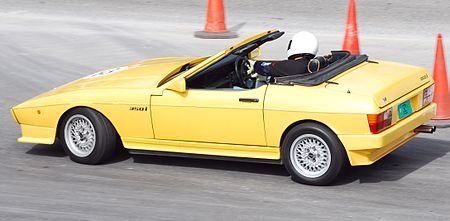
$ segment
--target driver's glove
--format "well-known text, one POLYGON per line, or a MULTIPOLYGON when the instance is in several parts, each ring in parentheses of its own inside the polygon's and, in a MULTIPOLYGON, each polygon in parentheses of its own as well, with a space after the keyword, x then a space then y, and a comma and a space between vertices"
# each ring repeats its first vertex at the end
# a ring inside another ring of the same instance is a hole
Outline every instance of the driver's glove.
POLYGON ((257 62, 253 60, 248 60, 248 63, 246 65, 247 69, 247 73, 248 75, 252 75, 252 74, 254 71, 254 64, 257 62))

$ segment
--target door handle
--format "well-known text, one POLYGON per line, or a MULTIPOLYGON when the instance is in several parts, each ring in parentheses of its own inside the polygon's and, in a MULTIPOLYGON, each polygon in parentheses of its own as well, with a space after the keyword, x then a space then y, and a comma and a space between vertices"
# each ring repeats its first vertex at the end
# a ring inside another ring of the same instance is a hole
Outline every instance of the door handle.
POLYGON ((257 98, 239 98, 240 103, 241 102, 254 103, 258 103, 259 101, 259 99, 257 98))

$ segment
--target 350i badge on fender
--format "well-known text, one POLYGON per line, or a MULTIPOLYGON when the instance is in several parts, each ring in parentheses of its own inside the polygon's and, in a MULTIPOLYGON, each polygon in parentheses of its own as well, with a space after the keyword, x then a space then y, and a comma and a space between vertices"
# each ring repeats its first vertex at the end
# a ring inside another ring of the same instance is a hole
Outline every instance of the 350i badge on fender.
POLYGON ((132 111, 147 111, 147 107, 130 107, 129 110, 132 111))

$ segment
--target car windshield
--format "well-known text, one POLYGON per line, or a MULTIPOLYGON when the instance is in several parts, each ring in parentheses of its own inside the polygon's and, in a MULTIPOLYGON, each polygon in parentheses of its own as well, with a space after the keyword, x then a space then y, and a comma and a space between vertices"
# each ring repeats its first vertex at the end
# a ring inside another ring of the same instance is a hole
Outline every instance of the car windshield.
POLYGON ((275 31, 255 40, 243 45, 232 51, 232 54, 240 56, 245 56, 249 53, 262 45, 267 42, 275 40, 279 38, 283 35, 284 35, 284 32, 276 31, 275 31))
POLYGON ((192 61, 188 63, 186 63, 180 66, 173 71, 162 80, 160 82, 158 85, 158 87, 169 81, 173 79, 182 73, 194 67, 206 59, 208 57, 203 57, 192 61))

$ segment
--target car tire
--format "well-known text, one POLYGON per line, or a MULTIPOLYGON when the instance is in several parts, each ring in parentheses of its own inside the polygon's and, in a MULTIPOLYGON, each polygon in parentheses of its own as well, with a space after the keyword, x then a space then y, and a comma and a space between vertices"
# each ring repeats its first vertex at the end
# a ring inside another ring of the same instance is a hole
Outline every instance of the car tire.
POLYGON ((336 135, 328 128, 318 123, 306 122, 298 125, 292 128, 287 134, 282 143, 282 160, 284 165, 291 176, 292 180, 296 182, 311 185, 327 185, 334 181, 342 172, 347 164, 348 160, 343 146, 336 135))
POLYGON ((95 165, 104 162, 115 153, 117 134, 111 123, 101 114, 94 110, 87 108, 77 108, 66 114, 60 126, 60 137, 65 151, 70 157, 74 161, 78 163, 95 165))

